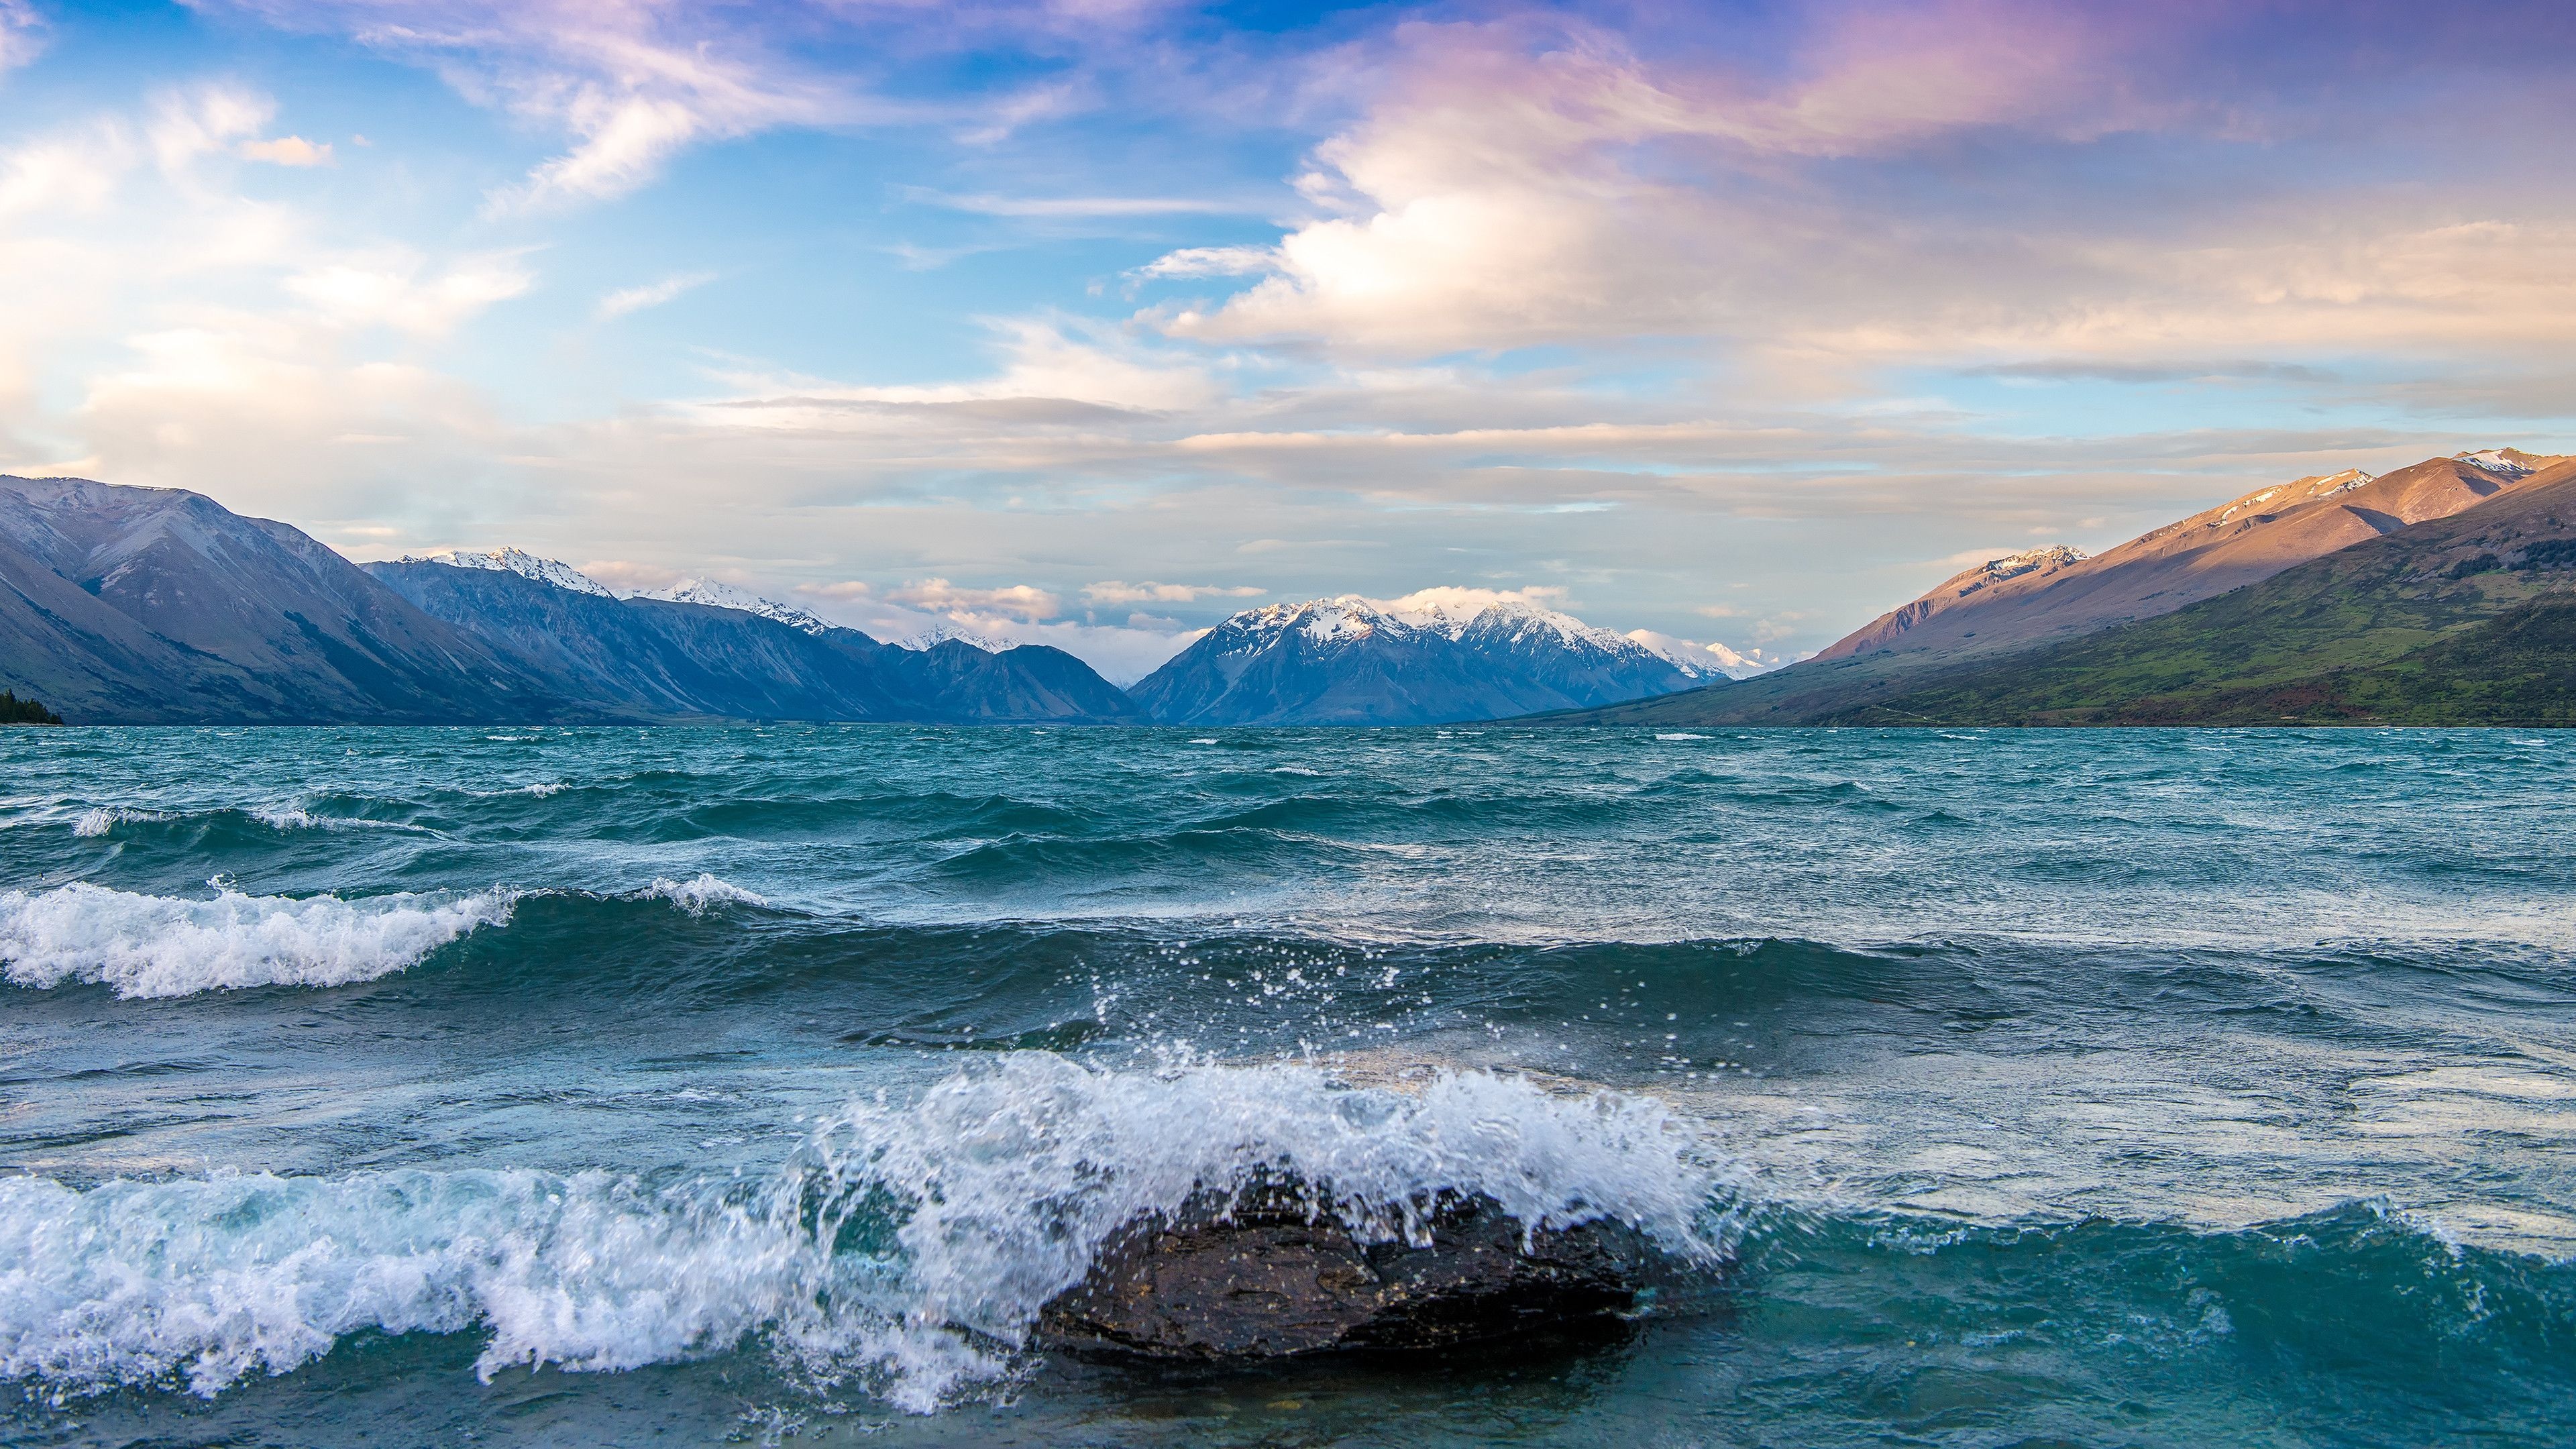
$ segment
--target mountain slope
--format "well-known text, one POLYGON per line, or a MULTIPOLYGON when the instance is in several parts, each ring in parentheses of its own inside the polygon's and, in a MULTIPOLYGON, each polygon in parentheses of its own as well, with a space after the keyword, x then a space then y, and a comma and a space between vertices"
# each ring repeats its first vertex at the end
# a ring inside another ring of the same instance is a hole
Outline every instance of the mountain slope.
POLYGON ((2152 617, 2260 580, 2289 567, 2414 524, 2457 514, 2513 489, 2565 475, 2576 460, 2533 457, 2510 449, 2421 462, 2376 478, 2356 469, 2270 487, 2162 527, 2091 558, 2062 547, 1990 562, 1964 572, 1818 652, 1826 660, 1890 651, 1946 654, 2001 651, 2083 634, 2138 618, 2152 617))
POLYGON ((459 631, 426 615, 317 542, 287 525, 235 515, 200 494, 64 479, 0 478, 0 682, 33 694, 75 723, 405 723, 559 718, 582 713, 459 631))
POLYGON ((2233 724, 2382 719, 2412 723, 2541 722, 2568 688, 2546 674, 2563 641, 2576 557, 2576 476, 2563 476, 2455 515, 2359 544, 2186 609, 2023 654, 1970 661, 1892 681, 1868 697, 1815 713, 1807 722, 1836 724, 2233 724))
POLYGON ((1231 617, 1131 689, 1132 695, 1157 722, 1196 725, 1413 725, 1494 719, 1546 709, 1576 707, 1687 688, 1705 677, 1631 640, 1564 615, 1515 602, 1445 601, 1418 595, 1390 606, 1352 596, 1248 610, 1231 617))
POLYGON ((369 564, 368 572, 433 616, 464 629, 565 693, 641 717, 877 720, 916 718, 903 679, 875 655, 892 652, 859 634, 846 642, 817 637, 772 620, 732 609, 589 593, 508 570, 489 570, 432 562, 369 564))
MULTIPOLYGON (((1133 722, 1142 717, 1132 702, 1071 654, 1036 646, 994 655, 957 643, 918 653, 892 647, 858 631, 783 618, 781 605, 764 609, 640 596, 619 599, 560 564, 519 554, 519 562, 503 567, 418 560, 369 565, 368 571, 433 616, 460 627, 564 694, 643 718, 742 718, 959 723, 1133 722)), ((700 597, 731 598, 741 593, 700 590, 700 597)), ((472 557, 506 558, 516 549, 472 557)))
POLYGON ((1837 718, 1896 697, 1948 672, 2051 647, 2051 635, 2069 630, 2079 640, 2121 625, 2111 604, 2127 598, 2148 622, 2199 600, 2191 596, 2214 580, 2253 574, 2255 583, 2282 573, 2281 557, 2357 533, 2322 559, 2418 528, 2491 515, 2522 496, 2576 478, 2576 458, 2542 458, 2512 450, 2492 451, 2434 460, 2363 482, 2352 472, 2262 491, 2152 532, 2092 559, 2020 556, 2035 567, 1997 570, 2012 575, 1960 594, 1981 570, 1968 570, 1910 606, 1919 616, 1909 622, 1902 608, 1845 638, 1831 657, 1821 655, 1722 691, 1697 691, 1549 717, 1541 723, 1663 726, 1796 724, 1837 718), (2357 502, 2378 518, 2359 519, 2346 507, 2357 502), (1875 637, 1890 641, 1883 647, 1848 647, 1875 637), (2067 613, 2054 622, 2046 611, 2060 605, 2067 613), (2400 515, 2425 515, 2411 526, 2400 515), (2287 501, 2278 515, 2261 511, 2287 501))
POLYGON ((895 647, 899 668, 916 681, 926 697, 939 700, 947 718, 976 723, 1146 723, 1146 713, 1138 703, 1076 656, 1052 646, 1024 644, 993 652, 962 639, 950 638, 924 648, 895 647))

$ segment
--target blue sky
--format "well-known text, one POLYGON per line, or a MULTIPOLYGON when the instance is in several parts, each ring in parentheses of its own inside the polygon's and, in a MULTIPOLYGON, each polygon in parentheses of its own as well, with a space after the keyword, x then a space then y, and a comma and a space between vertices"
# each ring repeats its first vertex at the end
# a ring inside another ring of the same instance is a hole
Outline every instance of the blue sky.
POLYGON ((1246 603, 1451 586, 1524 594, 1602 623, 1784 657, 1817 647, 1971 561, 2049 541, 2099 546, 2266 482, 2495 444, 2576 449, 2564 331, 2576 305, 2563 84, 2576 26, 2563 6, 1895 4, 1231 7, 1112 0, 944 5, 875 0, 723 4, 246 0, 106 5, 0 0, 0 394, 0 470, 191 487, 365 557, 514 543, 636 588, 712 574, 888 635, 936 621, 1063 644, 1128 678, 1246 603))

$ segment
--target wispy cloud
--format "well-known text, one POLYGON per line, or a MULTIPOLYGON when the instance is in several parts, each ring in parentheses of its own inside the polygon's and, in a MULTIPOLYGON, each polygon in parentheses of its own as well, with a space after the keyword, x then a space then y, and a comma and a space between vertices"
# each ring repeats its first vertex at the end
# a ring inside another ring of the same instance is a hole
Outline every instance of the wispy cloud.
POLYGON ((333 157, 331 144, 311 142, 300 136, 292 135, 275 139, 244 142, 236 152, 244 158, 294 168, 309 168, 331 165, 333 157))
POLYGON ((1224 586, 1171 584, 1148 582, 1133 584, 1112 580, 1086 585, 1083 591, 1086 602, 1098 605, 1118 605, 1149 602, 1188 603, 1204 598, 1256 598, 1268 591, 1256 586, 1224 586))
POLYGON ((31 63, 43 47, 43 27, 41 19, 28 0, 0 0, 0 73, 31 63))
POLYGON ((1239 201, 1191 197, 1124 196, 1013 196, 990 194, 956 195, 916 189, 911 193, 919 202, 961 212, 1008 217, 1061 218, 1127 217, 1200 214, 1209 215, 1257 214, 1261 208, 1239 201))
POLYGON ((1063 610, 1056 594, 1025 584, 986 588, 960 587, 938 577, 908 583, 883 595, 887 600, 934 613, 967 616, 994 614, 1018 619, 1034 624, 1056 617, 1063 610))
POLYGON ((612 320, 672 301, 684 293, 714 279, 715 273, 695 272, 669 276, 654 282, 612 291, 602 296, 595 307, 595 316, 602 321, 612 320))

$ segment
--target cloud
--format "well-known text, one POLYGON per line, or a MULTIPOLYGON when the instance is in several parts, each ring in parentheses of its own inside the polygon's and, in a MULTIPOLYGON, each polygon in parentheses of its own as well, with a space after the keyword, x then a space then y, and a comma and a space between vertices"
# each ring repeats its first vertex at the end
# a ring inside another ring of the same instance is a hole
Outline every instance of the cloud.
POLYGON ((325 264, 287 277, 282 289, 308 304, 319 318, 340 327, 386 326, 421 336, 441 336, 495 304, 525 294, 534 281, 516 255, 506 253, 469 257, 431 275, 425 259, 400 247, 325 264))
POLYGON ((1268 591, 1256 586, 1227 586, 1170 584, 1148 582, 1133 584, 1112 580, 1086 585, 1083 591, 1086 602, 1106 606, 1145 602, 1188 603, 1203 598, 1247 598, 1260 596, 1268 591))
POLYGON ((1781 666, 1789 661, 1758 646, 1742 653, 1722 643, 1705 643, 1647 629, 1627 631, 1625 637, 1654 651, 1690 664, 1701 669, 1723 673, 1730 678, 1743 679, 1781 666))
POLYGON ((1095 421, 1088 413, 1034 413, 1021 404, 1061 403, 1128 412, 1184 411, 1214 403, 1223 393, 1203 359, 1193 354, 1145 348, 1117 328, 1062 317, 1028 317, 992 322, 1004 365, 990 378, 961 383, 861 386, 740 374, 732 378, 747 391, 767 396, 737 398, 725 405, 730 422, 764 427, 829 430, 871 425, 889 409, 975 410, 989 418, 996 404, 1015 408, 1014 416, 1032 420, 1095 421))
POLYGON ((238 0, 234 6, 290 29, 336 31, 379 50, 431 64, 472 100, 493 104, 560 129, 573 145, 488 197, 493 212, 517 212, 619 197, 655 179, 672 156, 693 143, 741 137, 780 126, 846 124, 877 112, 846 85, 779 58, 748 23, 758 15, 628 0, 238 0))
POLYGON ((212 84, 163 93, 154 101, 153 116, 146 131, 149 146, 165 176, 179 174, 198 158, 231 149, 235 142, 251 139, 276 114, 274 99, 229 85, 212 84))
POLYGON ((1463 612, 1499 605, 1522 605, 1553 610, 1561 609, 1570 590, 1560 586, 1532 586, 1511 590, 1453 586, 1433 586, 1395 598, 1371 601, 1396 613, 1463 612))
POLYGON ((236 152, 246 159, 262 161, 287 167, 306 168, 325 166, 332 163, 332 149, 329 143, 312 143, 299 136, 292 135, 272 140, 244 142, 236 152))
POLYGON ((1025 584, 991 588, 956 587, 943 577, 908 583, 883 595, 890 601, 930 612, 968 617, 989 614, 1018 619, 1035 625, 1062 612, 1059 598, 1053 593, 1025 584))
POLYGON ((1127 217, 1193 214, 1237 214, 1256 209, 1243 203, 1184 197, 1132 197, 1110 196, 1030 197, 988 195, 952 195, 917 190, 914 194, 920 200, 955 210, 993 216, 1054 218, 1127 217))
POLYGON ((43 22, 27 0, 0 0, 0 73, 29 64, 43 48, 43 22))
POLYGON ((606 321, 669 302, 685 292, 714 279, 714 273, 699 272, 673 275, 651 283, 613 291, 600 298, 594 314, 599 320, 606 321))
POLYGON ((1134 279, 1189 279, 1228 276, 1258 275, 1278 270, 1281 264, 1277 248, 1265 246, 1188 247, 1170 252, 1125 274, 1134 279))
MULTIPOLYGON (((1354 119, 1316 146, 1299 184, 1313 210, 1267 247, 1182 248, 1131 272, 1131 279, 1248 275, 1259 279, 1212 304, 1160 304, 1137 315, 1172 336, 1228 346, 1321 345, 1342 356, 1418 358, 1465 351, 1693 338, 1777 395, 1849 393, 1873 366, 1932 365, 2164 371, 2239 356, 2262 378, 2393 347, 2459 356, 2500 344, 2531 352, 2576 301, 2576 222, 2558 189, 2491 178, 2429 195, 2418 178, 2394 193, 2357 179, 2460 100, 2447 81, 2405 85, 2384 74, 2374 93, 2407 98, 2342 134, 2301 136, 2304 163, 2276 152, 2260 170, 2194 169, 2180 158, 2239 156, 2332 99, 2212 88, 2210 67, 2260 19, 2214 10, 2082 16, 2055 6, 1936 2, 1790 9, 1786 57, 1763 74, 1559 19, 1404 25, 1376 55, 1384 79, 1354 119), (2172 191, 2152 212, 2128 204, 2116 181, 2133 163, 2155 169, 2172 191), (2153 138, 2114 152, 2105 139, 2134 132, 2153 138)), ((2533 114, 2501 130, 2551 125, 2533 114)))

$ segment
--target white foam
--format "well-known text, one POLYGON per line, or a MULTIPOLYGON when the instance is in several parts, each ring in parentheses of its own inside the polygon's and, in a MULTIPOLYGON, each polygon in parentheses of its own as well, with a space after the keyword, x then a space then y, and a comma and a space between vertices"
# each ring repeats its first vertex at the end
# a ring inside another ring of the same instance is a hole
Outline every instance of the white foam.
POLYGON ((794 1367, 826 1383, 855 1379, 905 1409, 925 1413, 1012 1372, 1040 1306, 1081 1279, 1106 1235, 1141 1214, 1179 1206, 1199 1184, 1235 1185, 1261 1166, 1285 1166, 1333 1191, 1325 1207, 1367 1236, 1421 1235, 1418 1205, 1434 1189, 1487 1193, 1532 1227, 1619 1218, 1688 1260, 1725 1252, 1720 1169, 1665 1107, 1644 1098, 1554 1096, 1522 1080, 1473 1074, 1437 1077, 1416 1094, 1338 1086, 1304 1067, 1202 1068, 1165 1075, 1091 1070, 1045 1053, 1014 1053, 905 1102, 860 1103, 817 1129, 770 1180, 746 1191, 709 1181, 656 1192, 608 1174, 554 1175, 522 1170, 370 1173, 330 1179, 239 1176, 76 1189, 34 1178, 0 1179, 0 1374, 37 1380, 56 1395, 171 1380, 210 1396, 253 1372, 285 1373, 354 1331, 488 1331, 482 1375, 520 1364, 607 1371, 724 1351, 759 1333, 794 1367), (865 1217, 869 1232, 881 1250, 846 1246, 842 1229, 865 1217))
POLYGON ((336 986, 398 972, 478 927, 505 925, 519 893, 498 889, 460 897, 404 893, 347 901, 328 895, 307 898, 255 897, 224 887, 211 901, 163 897, 76 883, 39 893, 0 891, 0 955, 9 983, 45 989, 70 981, 105 983, 127 998, 185 996, 208 990, 273 985, 336 986))
POLYGON ((126 808, 93 807, 85 811, 74 823, 74 836, 85 838, 107 837, 118 824, 155 821, 169 818, 161 812, 126 808))
POLYGON ((284 831, 311 829, 332 830, 385 830, 424 834, 434 833, 424 827, 409 823, 340 816, 317 816, 299 806, 257 808, 249 812, 252 817, 273 829, 284 831))
POLYGON ((1657 741, 1671 742, 1704 740, 1709 737, 1701 734, 1685 732, 1657 733, 1654 737, 1657 741))
POLYGON ((710 873, 702 873, 691 880, 681 881, 659 876, 641 893, 644 897, 669 900, 693 915, 701 915, 711 907, 722 904, 766 906, 766 899, 755 893, 722 880, 710 873))

